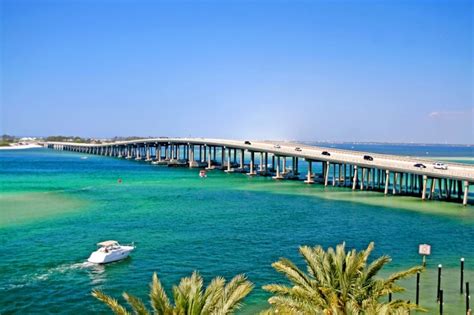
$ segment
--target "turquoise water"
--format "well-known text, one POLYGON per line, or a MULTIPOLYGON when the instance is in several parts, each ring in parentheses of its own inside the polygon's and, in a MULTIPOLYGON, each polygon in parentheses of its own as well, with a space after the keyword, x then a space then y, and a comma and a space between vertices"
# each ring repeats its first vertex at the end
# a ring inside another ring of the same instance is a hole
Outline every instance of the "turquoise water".
MULTIPOLYGON (((348 247, 364 248, 371 240, 376 242, 374 257, 386 253, 394 259, 387 272, 397 271, 421 262, 416 250, 420 243, 431 243, 433 253, 428 260, 428 269, 422 278, 421 303, 433 314, 436 309, 436 265, 442 263, 446 314, 461 314, 465 302, 459 292, 459 257, 466 257, 466 280, 474 281, 474 207, 444 202, 425 202, 409 197, 384 197, 380 193, 358 192, 336 187, 308 186, 296 181, 275 181, 267 178, 211 171, 205 179, 198 178, 198 170, 152 166, 144 163, 97 156, 81 159, 79 154, 38 149, 23 151, 0 151, 0 313, 85 313, 102 312, 107 310, 90 296, 92 288, 99 288, 117 297, 125 290, 146 298, 152 272, 156 271, 167 288, 194 270, 199 270, 206 280, 219 275, 229 278, 238 273, 245 273, 257 287, 246 300, 240 314, 252 314, 265 307, 268 296, 260 289, 262 285, 282 280, 270 264, 283 256, 301 263, 297 250, 301 244, 333 246, 345 240, 348 247), (128 260, 104 266, 90 266, 84 263, 97 241, 114 238, 125 243, 134 241, 138 248, 128 260)), ((473 157, 450 147, 437 156, 470 161, 473 157)), ((414 278, 405 283, 409 289, 405 296, 414 301, 414 278)))

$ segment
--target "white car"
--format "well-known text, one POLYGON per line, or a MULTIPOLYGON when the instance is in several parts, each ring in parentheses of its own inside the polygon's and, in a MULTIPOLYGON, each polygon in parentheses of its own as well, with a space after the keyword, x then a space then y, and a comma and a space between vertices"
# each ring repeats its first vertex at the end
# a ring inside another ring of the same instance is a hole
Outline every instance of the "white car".
POLYGON ((280 149, 281 147, 281 146, 277 144, 273 146, 275 147, 273 148, 280 149))
POLYGON ((446 170, 448 169, 448 166, 445 164, 441 162, 437 162, 433 164, 433 166, 435 169, 446 170))

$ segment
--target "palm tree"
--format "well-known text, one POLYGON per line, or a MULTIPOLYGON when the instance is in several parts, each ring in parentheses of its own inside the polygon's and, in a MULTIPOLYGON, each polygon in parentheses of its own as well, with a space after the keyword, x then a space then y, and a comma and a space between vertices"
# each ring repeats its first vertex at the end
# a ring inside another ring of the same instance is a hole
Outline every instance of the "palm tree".
POLYGON ((402 300, 396 300, 389 302, 383 302, 381 298, 391 293, 400 292, 404 290, 401 286, 397 285, 397 281, 422 271, 424 267, 414 267, 405 271, 394 273, 386 279, 376 278, 377 273, 392 260, 387 256, 382 256, 369 264, 366 262, 375 245, 371 242, 366 249, 358 252, 354 249, 346 253, 344 243, 337 246, 336 250, 330 248, 326 251, 320 246, 313 247, 301 246, 299 250, 307 265, 307 273, 301 270, 288 259, 283 258, 272 264, 275 270, 285 275, 292 285, 276 284, 267 285, 262 288, 274 295, 267 300, 272 306, 263 314, 325 314, 329 315, 350 314, 408 314, 410 309, 419 309, 416 305, 402 300))
MULTIPOLYGON (((225 279, 221 277, 215 277, 203 292, 203 279, 196 271, 189 277, 182 278, 178 286, 173 286, 172 291, 174 302, 174 306, 170 301, 156 273, 153 274, 152 281, 150 285, 150 303, 152 307, 151 313, 139 298, 124 292, 123 297, 132 309, 134 314, 141 315, 147 315, 152 313, 158 315, 173 315, 177 314, 182 315, 218 315, 231 314, 241 306, 240 302, 248 295, 253 288, 253 284, 243 275, 236 275, 227 285, 225 279)), ((93 290, 92 295, 110 307, 115 314, 122 315, 132 314, 115 299, 98 290, 93 290)))

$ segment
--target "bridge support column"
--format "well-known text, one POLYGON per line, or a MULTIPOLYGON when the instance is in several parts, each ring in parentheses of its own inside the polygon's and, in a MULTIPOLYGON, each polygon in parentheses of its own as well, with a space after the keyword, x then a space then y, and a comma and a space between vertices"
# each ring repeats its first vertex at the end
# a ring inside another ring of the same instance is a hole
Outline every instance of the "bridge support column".
POLYGON ((264 174, 267 175, 268 173, 268 152, 265 152, 264 155, 264 174))
POLYGON ((426 175, 423 175, 423 179, 422 196, 422 200, 425 200, 426 199, 426 195, 427 183, 428 179, 426 175))
POLYGON ((240 169, 243 170, 244 170, 244 166, 245 150, 243 149, 241 149, 240 156, 240 169))
POLYGON ((308 160, 307 163, 308 161, 308 170, 307 174, 306 179, 304 182, 308 184, 313 184, 314 182, 314 181, 312 177, 312 161, 308 160))
POLYGON ((468 181, 464 181, 464 192, 463 201, 463 205, 466 206, 468 201, 469 186, 469 182, 468 181))
POLYGON ((433 200, 431 199, 433 199, 436 186, 436 179, 434 178, 432 178, 431 182, 431 186, 429 199, 433 200))
POLYGON ((275 179, 283 179, 283 177, 280 172, 280 156, 277 156, 276 159, 277 160, 276 163, 276 175, 272 178, 275 179))
POLYGON ((364 190, 365 183, 366 177, 366 173, 367 169, 366 168, 362 168, 362 172, 360 184, 360 190, 364 190))
POLYGON ((440 178, 437 180, 438 184, 437 182, 438 186, 438 198, 442 199, 443 195, 442 184, 442 179, 440 178))
POLYGON ((398 173, 396 172, 394 172, 394 178, 392 188, 392 193, 394 196, 397 192, 398 178, 398 173))
POLYGON ((343 187, 347 186, 346 185, 347 179, 347 164, 343 164, 343 187))
POLYGON ((264 160, 263 156, 263 152, 260 152, 259 167, 259 173, 262 174, 264 169, 263 166, 264 160))
POLYGON ((327 161, 325 167, 325 178, 324 185, 327 186, 328 184, 329 173, 330 167, 330 162, 327 161))
POLYGON ((337 164, 333 164, 333 173, 332 182, 332 186, 334 187, 336 183, 336 168, 337 164))
POLYGON ((135 160, 140 160, 140 147, 137 145, 135 152, 136 152, 135 157, 136 155, 135 160))
POLYGON ((220 147, 221 153, 221 168, 224 168, 225 164, 225 147, 220 147))
POLYGON ((387 195, 388 193, 390 178, 390 171, 388 170, 386 170, 385 183, 384 194, 387 195))
POLYGON ((254 152, 252 150, 250 153, 250 165, 249 169, 250 167, 249 173, 246 174, 252 176, 256 175, 256 173, 254 169, 254 163, 255 165, 254 161, 255 162, 254 156, 254 152))
POLYGON ((208 157, 207 155, 207 160, 208 164, 207 169, 212 169, 211 153, 211 149, 212 149, 209 145, 208 149, 209 147, 208 157))
POLYGON ((232 152, 230 148, 228 149, 227 164, 227 168, 226 172, 231 172, 231 152, 232 152))
POLYGON ((446 179, 446 183, 447 197, 448 200, 451 199, 452 182, 452 180, 450 179, 446 179))
POLYGON ((357 186, 358 172, 357 165, 354 165, 353 168, 354 173, 353 175, 353 179, 352 190, 355 190, 357 186))
POLYGON ((193 167, 195 162, 194 149, 194 145, 188 144, 188 164, 191 169, 193 167))
POLYGON ((147 145, 146 148, 146 161, 151 161, 150 155, 151 155, 150 153, 151 149, 149 145, 147 145))

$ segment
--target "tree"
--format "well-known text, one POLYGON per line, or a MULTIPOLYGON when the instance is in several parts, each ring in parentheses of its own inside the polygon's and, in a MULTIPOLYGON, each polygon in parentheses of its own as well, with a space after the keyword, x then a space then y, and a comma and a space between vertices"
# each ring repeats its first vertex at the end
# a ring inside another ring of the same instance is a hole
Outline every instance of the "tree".
POLYGON ((313 247, 303 246, 299 248, 300 253, 304 259, 307 266, 307 272, 302 271, 288 259, 283 258, 272 264, 275 270, 285 275, 292 285, 276 284, 267 285, 262 288, 274 295, 267 300, 272 306, 263 314, 325 314, 329 315, 350 314, 408 314, 410 309, 419 309, 416 305, 402 300, 394 300, 386 303, 386 295, 405 290, 395 283, 399 280, 410 276, 422 271, 423 267, 414 267, 404 271, 395 273, 384 279, 376 277, 377 273, 392 259, 387 256, 381 256, 368 265, 367 259, 375 246, 371 242, 366 249, 358 252, 354 249, 346 253, 344 243, 337 246, 336 250, 330 248, 326 251, 320 246, 313 247))
MULTIPOLYGON (((250 293, 253 288, 253 284, 243 275, 236 275, 227 285, 225 279, 221 277, 215 277, 203 292, 203 278, 195 271, 190 277, 182 278, 178 286, 173 286, 172 290, 174 301, 174 306, 170 301, 156 273, 153 274, 152 281, 150 285, 150 303, 152 307, 152 313, 159 315, 173 315, 177 314, 182 315, 218 315, 231 314, 241 306, 240 302, 250 293)), ((122 315, 132 314, 115 299, 98 290, 93 290, 92 295, 110 307, 115 314, 122 315)), ((142 315, 147 315, 151 313, 140 299, 125 292, 124 291, 123 296, 135 314, 142 315)))

